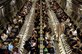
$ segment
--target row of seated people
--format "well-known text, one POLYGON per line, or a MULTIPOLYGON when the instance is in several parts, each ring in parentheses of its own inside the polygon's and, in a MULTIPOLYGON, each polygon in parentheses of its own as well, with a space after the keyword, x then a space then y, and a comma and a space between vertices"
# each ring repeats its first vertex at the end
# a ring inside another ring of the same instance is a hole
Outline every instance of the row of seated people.
POLYGON ((54 12, 54 14, 55 12, 57 17, 59 21, 59 22, 66 21, 66 19, 69 17, 65 15, 67 14, 63 13, 65 12, 61 10, 64 10, 59 6, 57 2, 53 0, 54 1, 50 1, 50 3, 49 1, 50 7, 54 12))
POLYGON ((15 54, 21 54, 18 52, 18 48, 16 46, 18 45, 20 38, 18 35, 19 32, 24 22, 25 18, 25 16, 29 13, 27 11, 30 11, 32 4, 31 0, 30 2, 29 0, 23 7, 21 10, 21 11, 18 12, 14 18, 11 18, 13 19, 9 21, 6 26, 5 25, 3 29, 5 30, 1 33, 3 34, 0 34, 0 54, 12 54, 10 53, 15 54), (27 10, 27 9, 28 9, 29 10, 27 10))
POLYGON ((36 5, 37 3, 35 11, 34 23, 34 27, 32 31, 32 37, 31 35, 29 39, 25 41, 24 49, 26 49, 28 53, 33 54, 40 54, 39 49, 40 51, 39 46, 39 44, 40 40, 39 42, 40 30, 40 20, 39 22, 40 18, 40 14, 38 6, 39 7, 40 7, 39 4, 40 6, 39 1, 37 1, 36 5))
MULTIPOLYGON (((38 26, 36 27, 34 27, 32 32, 32 36, 25 42, 24 49, 26 49, 28 53, 33 54, 39 54, 39 47, 38 49, 39 43, 39 39, 38 41, 39 35, 39 28, 36 28, 40 26, 38 26)), ((38 24, 38 23, 37 22, 37 24, 38 24)))
POLYGON ((76 24, 74 24, 74 22, 70 19, 72 18, 69 18, 63 10, 62 8, 61 10, 61 8, 56 1, 51 1, 53 2, 50 2, 52 10, 54 10, 55 14, 56 13, 58 20, 59 18, 60 23, 64 22, 63 23, 65 24, 65 28, 64 32, 65 36, 66 34, 68 45, 69 43, 71 50, 72 48, 73 54, 82 54, 82 33, 79 27, 78 28, 76 24))
POLYGON ((44 44, 43 52, 44 54, 48 53, 53 54, 55 53, 54 48, 53 44, 54 46, 54 44, 52 39, 50 38, 52 37, 51 32, 52 32, 50 26, 49 28, 48 18, 49 18, 47 13, 47 9, 46 2, 44 1, 42 1, 42 12, 43 24, 43 39, 44 37, 43 46, 44 44))
POLYGON ((32 6, 32 2, 30 1, 28 1, 24 4, 23 9, 19 10, 21 11, 17 13, 23 17, 25 16, 23 15, 28 15, 32 6), (20 14, 20 12, 21 12, 21 13, 20 14))

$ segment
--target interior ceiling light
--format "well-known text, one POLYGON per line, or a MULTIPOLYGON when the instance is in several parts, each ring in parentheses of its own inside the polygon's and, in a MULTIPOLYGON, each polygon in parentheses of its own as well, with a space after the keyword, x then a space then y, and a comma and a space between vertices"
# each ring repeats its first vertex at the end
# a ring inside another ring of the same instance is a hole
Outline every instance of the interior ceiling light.
POLYGON ((80 10, 82 10, 82 5, 80 5, 80 10))
POLYGON ((82 10, 82 8, 79 9, 82 10))

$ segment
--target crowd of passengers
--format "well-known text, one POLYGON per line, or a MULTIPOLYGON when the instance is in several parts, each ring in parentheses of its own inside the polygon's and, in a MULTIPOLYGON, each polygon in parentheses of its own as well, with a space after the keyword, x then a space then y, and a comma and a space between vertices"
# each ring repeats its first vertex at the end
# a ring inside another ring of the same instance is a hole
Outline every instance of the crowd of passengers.
POLYGON ((6 25, 1 29, 5 30, 0 34, 0 54, 20 54, 18 49, 17 46, 19 42, 20 38, 18 35, 19 32, 24 22, 26 14, 27 16, 32 6, 32 2, 31 1, 27 1, 27 3, 25 3, 25 4, 22 8, 16 15, 17 16, 13 16, 15 17, 11 19, 13 20, 11 20, 6 24, 8 25, 6 25))
POLYGON ((40 7, 39 9, 40 5, 40 2, 38 0, 36 3, 35 15, 34 20, 34 27, 32 31, 32 36, 30 36, 30 38, 25 42, 24 49, 25 49, 29 52, 27 53, 34 54, 40 54, 39 49, 40 51, 39 46, 39 44, 40 40, 39 42, 40 32, 40 20, 39 22, 40 18, 40 7))
POLYGON ((65 28, 63 32, 64 32, 65 36, 67 37, 67 41, 70 46, 71 50, 72 48, 73 53, 71 54, 82 54, 82 32, 78 26, 73 22, 75 21, 72 21, 70 17, 69 18, 60 6, 59 6, 57 2, 53 0, 53 1, 50 2, 50 6, 52 10, 53 10, 57 17, 60 23, 61 23, 65 24, 65 28))
MULTIPOLYGON (((39 0, 36 4, 35 16, 34 20, 35 19, 34 23, 34 27, 32 32, 32 36, 25 42, 24 48, 29 52, 31 53, 29 54, 40 54, 40 5, 41 7, 40 2, 39 0)), ((51 40, 53 40, 49 37, 51 36, 50 33, 51 35, 51 30, 49 26, 48 21, 47 9, 44 7, 46 7, 46 3, 44 2, 42 2, 42 20, 43 34, 43 46, 44 44, 43 54, 50 53, 50 54, 54 54, 54 50, 51 40)))
POLYGON ((46 54, 48 53, 53 54, 55 53, 54 48, 55 50, 54 45, 54 40, 53 42, 54 38, 54 36, 52 39, 52 34, 51 36, 52 31, 49 25, 48 20, 49 16, 48 18, 47 9, 46 2, 44 0, 42 3, 42 13, 43 25, 43 37, 44 39, 43 44, 44 46, 43 53, 46 54))

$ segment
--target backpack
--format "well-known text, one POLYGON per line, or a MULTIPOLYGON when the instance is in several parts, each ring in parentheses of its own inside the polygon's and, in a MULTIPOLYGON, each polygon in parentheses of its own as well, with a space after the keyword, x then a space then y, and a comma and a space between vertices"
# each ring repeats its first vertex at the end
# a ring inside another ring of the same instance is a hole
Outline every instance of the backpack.
POLYGON ((50 53, 54 53, 54 48, 52 46, 50 49, 50 53))
POLYGON ((46 48, 44 48, 44 52, 48 52, 48 49, 46 48))

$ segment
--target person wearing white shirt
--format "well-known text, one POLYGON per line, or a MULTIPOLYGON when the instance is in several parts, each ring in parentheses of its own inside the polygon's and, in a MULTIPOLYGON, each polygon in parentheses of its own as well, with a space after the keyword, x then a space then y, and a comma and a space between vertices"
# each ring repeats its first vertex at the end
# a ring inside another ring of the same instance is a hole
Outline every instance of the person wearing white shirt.
POLYGON ((4 33, 1 35, 1 39, 4 41, 9 37, 4 33))
POLYGON ((71 33, 76 36, 77 36, 77 31, 75 30, 71 33))

